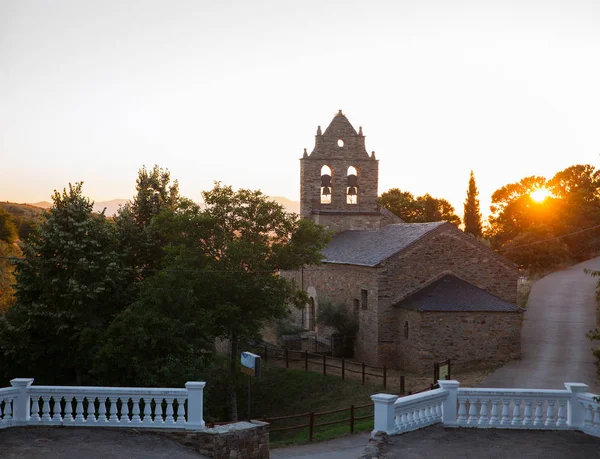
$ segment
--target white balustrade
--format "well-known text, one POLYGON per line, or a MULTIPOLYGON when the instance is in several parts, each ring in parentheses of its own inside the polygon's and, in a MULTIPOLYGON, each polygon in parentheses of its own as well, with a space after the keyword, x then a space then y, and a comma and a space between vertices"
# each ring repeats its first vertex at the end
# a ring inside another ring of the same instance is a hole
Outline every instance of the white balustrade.
POLYGON ((11 381, 13 387, 0 389, 0 428, 21 425, 48 425, 110 427, 161 428, 194 430, 204 428, 203 413, 203 396, 204 382, 188 382, 185 389, 171 388, 148 388, 73 386, 32 386, 33 378, 18 378, 11 381))
POLYGON ((372 396, 375 406, 375 427, 373 434, 381 429, 389 434, 399 434, 440 422, 446 427, 457 427, 556 430, 580 430, 588 434, 600 437, 600 397, 588 392, 589 386, 579 383, 565 383, 566 390, 460 388, 459 381, 439 381, 440 389, 399 398, 388 394, 379 394, 372 396))

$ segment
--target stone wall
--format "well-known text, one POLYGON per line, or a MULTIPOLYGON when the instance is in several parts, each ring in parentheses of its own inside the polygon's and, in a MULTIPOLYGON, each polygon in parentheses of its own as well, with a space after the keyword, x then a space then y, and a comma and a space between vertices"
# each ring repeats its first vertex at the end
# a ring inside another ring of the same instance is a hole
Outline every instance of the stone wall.
POLYGON ((196 431, 153 431, 153 433, 167 437, 179 442, 201 454, 216 459, 266 459, 270 457, 268 424, 260 421, 239 422, 196 431))
POLYGON ((518 312, 421 312, 410 310, 398 309, 397 316, 400 330, 398 342, 398 359, 404 369, 410 372, 432 371, 433 363, 450 358, 453 365, 461 367, 489 367, 498 365, 513 359, 520 358, 520 336, 522 313, 518 312), (408 339, 404 334, 404 323, 408 322, 408 339))
POLYGON ((397 322, 396 311, 393 305, 403 298, 419 289, 444 273, 450 272, 470 283, 502 298, 511 303, 516 303, 518 272, 516 266, 452 225, 448 223, 433 231, 413 245, 384 262, 378 290, 379 294, 378 303, 379 328, 378 333, 378 364, 396 368, 401 360, 398 347, 402 330, 401 324, 397 322))
MULTIPOLYGON (((355 347, 355 358, 374 365, 377 359, 375 342, 377 342, 377 299, 378 295, 377 268, 373 268, 347 265, 324 264, 319 266, 306 268, 303 273, 299 271, 289 272, 283 272, 282 276, 295 280, 298 286, 303 287, 315 300, 316 310, 318 316, 319 302, 325 299, 346 305, 349 314, 354 314, 358 321, 359 327, 355 347), (364 310, 361 302, 361 290, 367 290, 367 304, 364 310), (358 309, 355 309, 355 300, 358 300, 358 309)), ((316 333, 320 335, 330 335, 333 330, 317 325, 316 333)), ((292 308, 292 318, 296 323, 301 324, 301 311, 292 308)))
POLYGON ((321 225, 327 229, 336 233, 347 230, 376 230, 381 229, 382 215, 378 213, 353 214, 351 213, 328 213, 325 212, 312 215, 312 220, 316 223, 321 225))

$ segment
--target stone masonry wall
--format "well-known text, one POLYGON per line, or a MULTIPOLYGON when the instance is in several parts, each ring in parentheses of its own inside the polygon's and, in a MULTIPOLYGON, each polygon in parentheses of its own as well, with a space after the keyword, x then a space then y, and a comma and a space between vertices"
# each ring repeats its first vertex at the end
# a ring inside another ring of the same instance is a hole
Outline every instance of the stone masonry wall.
POLYGON ((327 229, 337 233, 346 230, 375 230, 380 229, 382 218, 381 214, 362 214, 358 215, 344 214, 335 214, 322 213, 311 216, 314 222, 323 226, 327 229))
MULTIPOLYGON (((358 320, 359 326, 355 348, 355 358, 370 364, 375 364, 377 357, 377 300, 378 296, 377 285, 377 268, 372 268, 346 265, 324 264, 320 266, 305 268, 303 275, 300 271, 283 272, 282 276, 295 280, 298 286, 302 286, 315 300, 317 315, 319 308, 319 301, 326 299, 346 305, 349 314, 355 314, 358 320), (361 303, 361 292, 364 288, 367 292, 367 309, 363 309, 361 303), (358 310, 354 309, 355 299, 359 302, 358 310)), ((300 324, 301 311, 296 310, 291 313, 296 323, 300 324)), ((317 325, 317 334, 330 334, 331 330, 317 325)))
POLYGON ((385 261, 379 287, 379 319, 378 342, 379 365, 386 365, 396 369, 399 365, 399 347, 401 343, 402 324, 398 323, 394 304, 404 297, 420 288, 445 272, 451 272, 474 285, 500 297, 514 305, 516 301, 518 274, 516 266, 493 252, 488 248, 450 224, 446 224, 423 238, 412 246, 385 261))
POLYGON ((216 459, 269 459, 270 455, 269 448, 269 439, 268 424, 260 421, 241 422, 195 431, 153 431, 153 433, 167 437, 179 442, 203 455, 216 459))
POLYGON ((520 335, 522 312, 422 312, 398 309, 398 322, 402 331, 398 344, 398 359, 405 370, 411 372, 424 372, 432 370, 433 363, 452 358, 452 364, 461 367, 486 367, 495 366, 513 359, 520 358, 520 335), (408 338, 404 338, 404 322, 408 322, 408 338))

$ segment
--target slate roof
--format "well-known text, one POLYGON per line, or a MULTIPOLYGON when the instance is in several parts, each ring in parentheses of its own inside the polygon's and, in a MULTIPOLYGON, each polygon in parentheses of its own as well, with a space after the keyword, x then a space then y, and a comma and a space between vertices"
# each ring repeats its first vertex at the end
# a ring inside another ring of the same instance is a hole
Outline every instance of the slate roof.
POLYGON ((329 263, 348 264, 366 266, 376 266, 391 256, 403 250, 430 232, 447 223, 445 222, 433 222, 429 223, 401 223, 389 225, 379 230, 355 230, 345 231, 334 236, 331 241, 322 252, 325 258, 322 262, 329 263))
POLYGON ((441 311, 446 312, 523 312, 522 309, 510 303, 451 274, 447 274, 418 291, 395 304, 395 307, 423 312, 441 311))

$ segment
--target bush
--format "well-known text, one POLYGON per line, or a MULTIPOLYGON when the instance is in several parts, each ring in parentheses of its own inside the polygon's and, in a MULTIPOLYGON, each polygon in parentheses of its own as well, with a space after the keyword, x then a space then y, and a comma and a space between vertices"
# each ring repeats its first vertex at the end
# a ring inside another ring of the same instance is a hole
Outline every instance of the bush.
POLYGON ((317 324, 334 328, 341 336, 354 336, 358 330, 358 324, 356 320, 348 311, 348 310, 344 304, 334 303, 328 300, 323 300, 319 302, 319 308, 317 316, 317 324))

